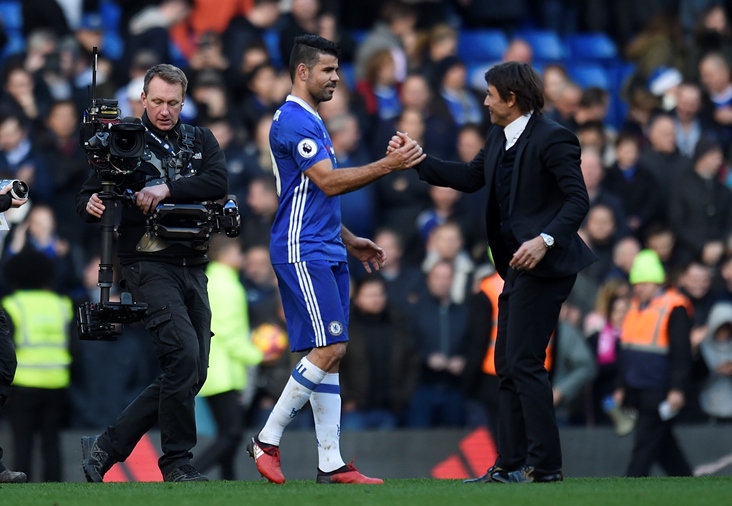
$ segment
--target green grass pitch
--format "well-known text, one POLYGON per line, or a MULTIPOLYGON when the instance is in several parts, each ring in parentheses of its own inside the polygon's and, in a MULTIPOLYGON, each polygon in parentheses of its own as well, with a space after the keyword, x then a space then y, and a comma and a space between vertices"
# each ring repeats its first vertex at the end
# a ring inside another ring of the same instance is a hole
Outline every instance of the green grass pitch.
POLYGON ((135 483, 97 484, 75 483, 40 484, 9 484, 0 486, 0 506, 214 506, 219 505, 256 506, 260 505, 333 506, 379 505, 390 506, 466 506, 470 505, 531 506, 602 506, 606 505, 635 506, 691 506, 708 505, 721 506, 732 502, 732 478, 722 477, 699 478, 655 478, 633 479, 614 478, 588 479, 566 479, 563 483, 502 485, 498 484, 480 484, 466 485, 454 480, 388 480, 384 486, 340 485, 318 485, 311 481, 291 481, 282 486, 273 485, 263 481, 244 481, 172 484, 168 483, 135 483))

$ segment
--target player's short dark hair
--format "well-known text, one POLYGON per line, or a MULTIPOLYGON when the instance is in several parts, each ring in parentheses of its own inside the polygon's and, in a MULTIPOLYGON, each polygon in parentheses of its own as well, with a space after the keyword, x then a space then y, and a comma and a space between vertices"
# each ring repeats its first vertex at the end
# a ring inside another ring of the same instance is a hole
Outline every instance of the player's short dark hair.
POLYGON ((485 74, 485 79, 488 85, 494 86, 502 100, 508 101, 512 92, 515 96, 519 111, 523 114, 530 112, 540 113, 544 106, 544 88, 542 80, 538 73, 529 64, 518 62, 506 62, 492 66, 485 74))
POLYGON ((295 38, 295 43, 291 53, 289 64, 289 70, 291 79, 294 83, 295 73, 297 68, 300 63, 305 64, 308 69, 312 69, 319 61, 320 55, 325 54, 339 58, 340 56, 340 45, 319 36, 309 34, 307 35, 299 36, 295 38))

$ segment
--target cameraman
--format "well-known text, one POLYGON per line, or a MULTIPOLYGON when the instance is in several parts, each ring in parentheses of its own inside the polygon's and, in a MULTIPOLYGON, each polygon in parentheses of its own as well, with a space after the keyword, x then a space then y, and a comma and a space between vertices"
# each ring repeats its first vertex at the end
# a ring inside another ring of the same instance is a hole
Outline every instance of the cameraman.
MULTIPOLYGON (((156 354, 163 373, 122 412, 115 422, 102 435, 82 437, 82 466, 88 482, 100 482, 114 463, 124 461, 130 454, 142 436, 158 423, 160 428, 163 456, 158 460, 164 481, 207 481, 206 477, 190 465, 191 449, 196 443, 194 398, 206 379, 210 339, 211 310, 209 305, 205 272, 207 244, 178 240, 171 242, 160 239, 146 230, 147 215, 153 212, 159 203, 189 203, 223 198, 227 191, 227 170, 224 154, 209 129, 190 127, 179 122, 188 82, 184 73, 178 67, 160 63, 146 72, 141 96, 144 110, 142 121, 147 130, 146 139, 150 156, 117 187, 118 191, 130 189, 135 192, 135 206, 123 205, 119 227, 118 254, 122 268, 122 282, 131 293, 134 300, 147 303, 148 307, 145 323, 152 336, 156 354)), ((89 177, 76 197, 77 212, 86 222, 97 222, 101 217, 106 205, 97 193, 102 189, 102 179, 95 173, 89 177)))

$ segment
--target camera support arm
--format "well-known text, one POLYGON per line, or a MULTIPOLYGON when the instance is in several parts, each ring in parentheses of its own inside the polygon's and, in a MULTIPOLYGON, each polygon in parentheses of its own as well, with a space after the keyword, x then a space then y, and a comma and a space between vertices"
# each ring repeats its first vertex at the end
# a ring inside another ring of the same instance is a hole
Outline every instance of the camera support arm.
POLYGON ((110 292, 113 282, 112 243, 114 231, 114 220, 115 208, 114 203, 117 198, 114 190, 115 184, 110 181, 102 181, 102 190, 98 195, 105 205, 105 209, 102 215, 100 227, 101 229, 101 251, 98 278, 98 285, 101 289, 100 302, 109 302, 110 292))

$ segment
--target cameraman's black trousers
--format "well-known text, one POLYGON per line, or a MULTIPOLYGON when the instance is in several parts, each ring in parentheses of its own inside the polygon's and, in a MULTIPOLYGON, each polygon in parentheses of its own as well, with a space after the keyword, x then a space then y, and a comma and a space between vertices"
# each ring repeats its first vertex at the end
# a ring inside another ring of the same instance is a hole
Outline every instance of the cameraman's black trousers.
POLYGON ((130 454, 142 436, 158 423, 160 428, 163 456, 158 460, 163 476, 176 468, 189 463, 192 456, 190 451, 196 443, 194 399, 206 379, 211 333, 211 313, 207 292, 207 279, 204 272, 205 266, 181 266, 157 262, 140 262, 123 266, 123 278, 135 301, 148 303, 146 327, 152 335, 155 351, 163 373, 126 408, 100 438, 100 446, 118 461, 124 461, 130 454))

